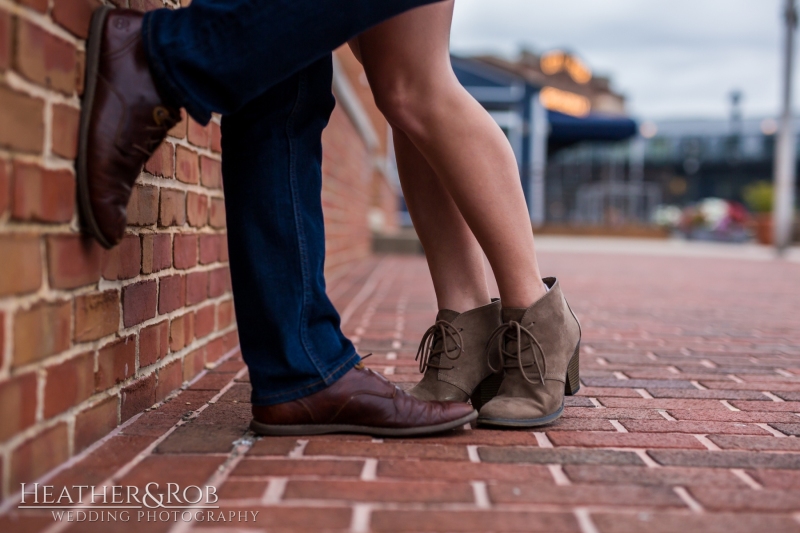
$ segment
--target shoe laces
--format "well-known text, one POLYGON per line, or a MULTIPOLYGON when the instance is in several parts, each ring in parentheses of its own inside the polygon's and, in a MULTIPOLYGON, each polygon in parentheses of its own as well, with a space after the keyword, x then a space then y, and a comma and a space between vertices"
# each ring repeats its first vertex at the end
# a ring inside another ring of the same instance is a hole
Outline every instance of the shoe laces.
POLYGON ((153 110, 153 119, 154 125, 146 125, 143 129, 148 132, 149 136, 144 143, 144 147, 134 144, 133 148, 142 153, 149 158, 163 141, 170 129, 175 126, 179 120, 175 118, 166 107, 160 106, 156 106, 153 110))
POLYGON ((430 361, 431 357, 444 355, 450 360, 456 360, 463 352, 463 340, 459 329, 446 320, 437 320, 424 334, 419 346, 415 361, 419 360, 419 366, 420 372, 424 373, 427 368, 435 368, 445 370, 452 370, 454 366, 445 367, 430 361), (449 343, 448 340, 455 344, 455 348, 451 350, 448 347, 449 343), (441 341, 441 346, 437 348, 434 347, 441 341))
POLYGON ((369 357, 373 355, 373 353, 369 353, 360 357, 360 361, 355 365, 355 368, 360 369, 365 369, 370 370, 364 365, 363 361, 369 357))
POLYGON ((535 366, 541 385, 545 384, 544 376, 547 370, 547 361, 542 346, 533 334, 518 322, 513 320, 496 328, 491 335, 487 345, 489 352, 488 364, 491 370, 496 373, 505 368, 518 368, 526 381, 533 384, 537 382, 529 378, 525 368, 535 366), (493 363, 493 351, 489 349, 494 341, 498 342, 497 354, 499 354, 500 364, 496 369, 493 363), (533 362, 523 363, 522 353, 530 347, 533 362), (508 351, 505 347, 511 342, 516 342, 516 352, 508 351), (523 349, 523 339, 528 341, 523 349), (538 348, 539 357, 537 357, 537 351, 534 346, 538 348))

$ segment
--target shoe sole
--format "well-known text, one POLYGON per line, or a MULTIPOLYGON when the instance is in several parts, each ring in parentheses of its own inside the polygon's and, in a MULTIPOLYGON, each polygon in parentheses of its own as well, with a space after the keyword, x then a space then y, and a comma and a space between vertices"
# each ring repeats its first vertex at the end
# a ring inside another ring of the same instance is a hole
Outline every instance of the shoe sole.
MULTIPOLYGON (((525 427, 535 427, 548 424, 562 416, 564 408, 563 401, 561 407, 555 412, 543 417, 528 419, 513 419, 482 417, 478 417, 477 422, 479 426, 506 427, 512 427, 516 428, 525 427)), ((576 394, 580 390, 579 367, 580 341, 578 343, 575 350, 569 362, 565 382, 565 396, 571 396, 576 394)))
POLYGON ((479 426, 506 427, 512 427, 516 428, 523 427, 534 427, 549 424, 563 415, 564 405, 562 404, 558 411, 543 417, 532 419, 514 419, 492 418, 487 417, 485 418, 478 417, 477 422, 479 426))
POLYGON ((405 428, 388 428, 343 424, 319 424, 285 425, 264 424, 255 420, 251 421, 250 427, 257 435, 272 436, 292 436, 315 435, 337 433, 348 433, 365 434, 374 436, 393 437, 421 436, 444 432, 464 425, 478 418, 478 412, 474 411, 470 414, 453 421, 429 426, 405 428))
POLYGON ((108 14, 113 8, 106 6, 102 6, 93 12, 88 40, 87 40, 84 93, 82 102, 76 171, 77 185, 77 201, 81 218, 81 229, 96 239, 104 248, 109 249, 114 246, 103 235, 92 211, 88 183, 88 130, 93 108, 98 77, 98 70, 103 28, 108 14))

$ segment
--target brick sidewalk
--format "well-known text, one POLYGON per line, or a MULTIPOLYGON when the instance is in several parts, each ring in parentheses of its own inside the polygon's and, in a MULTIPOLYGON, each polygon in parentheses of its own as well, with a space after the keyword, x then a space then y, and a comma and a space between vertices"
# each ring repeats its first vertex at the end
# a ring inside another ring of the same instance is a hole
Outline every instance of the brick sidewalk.
MULTIPOLYGON (((382 440, 359 436, 254 439, 247 433, 250 405, 246 371, 239 357, 223 362, 165 403, 138 416, 44 481, 55 486, 115 484, 144 486, 150 482, 217 486, 225 522, 74 523, 58 522, 42 511, 19 511, 6 502, 11 511, 0 518, 0 531, 82 532, 87 531, 185 532, 193 528, 204 532, 263 531, 528 531, 600 533, 675 532, 800 532, 800 265, 781 262, 550 252, 542 255, 543 273, 557 273, 583 326, 580 395, 569 399, 563 418, 534 432, 469 429, 439 437, 414 440, 382 440), (257 520, 240 521, 242 511, 258 512, 257 520)), ((344 327, 363 353, 375 353, 367 362, 405 388, 420 378, 413 357, 421 334, 432 322, 436 308, 424 260, 417 257, 370 259, 329 289, 343 316, 344 327)))

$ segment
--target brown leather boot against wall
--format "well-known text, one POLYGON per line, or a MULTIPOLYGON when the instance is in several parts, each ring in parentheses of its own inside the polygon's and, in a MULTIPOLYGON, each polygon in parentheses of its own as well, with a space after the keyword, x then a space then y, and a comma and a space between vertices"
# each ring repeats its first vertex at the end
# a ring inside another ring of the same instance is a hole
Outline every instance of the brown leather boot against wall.
POLYGON ((423 336, 417 356, 420 361, 420 371, 425 374, 422 380, 407 392, 422 400, 453 401, 466 402, 479 387, 483 393, 473 397, 473 406, 479 408, 481 402, 480 397, 492 396, 500 384, 499 376, 493 380, 493 374, 488 364, 487 343, 493 331, 501 325, 501 306, 499 300, 495 300, 491 303, 462 313, 446 309, 440 310, 437 315, 435 324, 429 328, 423 336), (493 391, 483 391, 481 389, 491 389, 492 381, 496 382, 493 391))
POLYGON ((497 395, 480 409, 478 421, 480 425, 511 427, 532 427, 549 423, 561 416, 564 404, 564 395, 574 395, 579 389, 579 348, 581 335, 579 322, 569 307, 556 278, 544 278, 544 282, 549 289, 548 293, 527 309, 502 309, 503 325, 496 330, 489 344, 499 345, 499 356, 490 358, 490 363, 494 368, 503 367, 505 374, 497 395))
POLYGON ((166 137, 168 131, 181 119, 179 110, 167 105, 158 93, 147 62, 141 35, 142 12, 101 6, 93 13, 86 53, 86 77, 81 114, 78 150, 76 165, 77 197, 83 230, 94 237, 105 249, 115 246, 124 238, 127 222, 127 208, 135 182, 143 166, 166 137))

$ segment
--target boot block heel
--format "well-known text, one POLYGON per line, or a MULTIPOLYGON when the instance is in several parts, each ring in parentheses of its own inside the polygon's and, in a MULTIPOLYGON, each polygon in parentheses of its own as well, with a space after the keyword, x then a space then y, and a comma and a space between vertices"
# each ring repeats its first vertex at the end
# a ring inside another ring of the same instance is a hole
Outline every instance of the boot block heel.
POLYGON ((574 353, 570 360, 567 371, 565 386, 565 395, 571 396, 576 394, 580 390, 579 367, 579 361, 580 343, 578 343, 574 353))
POLYGON ((470 398, 472 404, 475 409, 478 410, 496 396, 503 379, 503 373, 499 373, 497 374, 492 374, 481 382, 476 388, 470 398))

